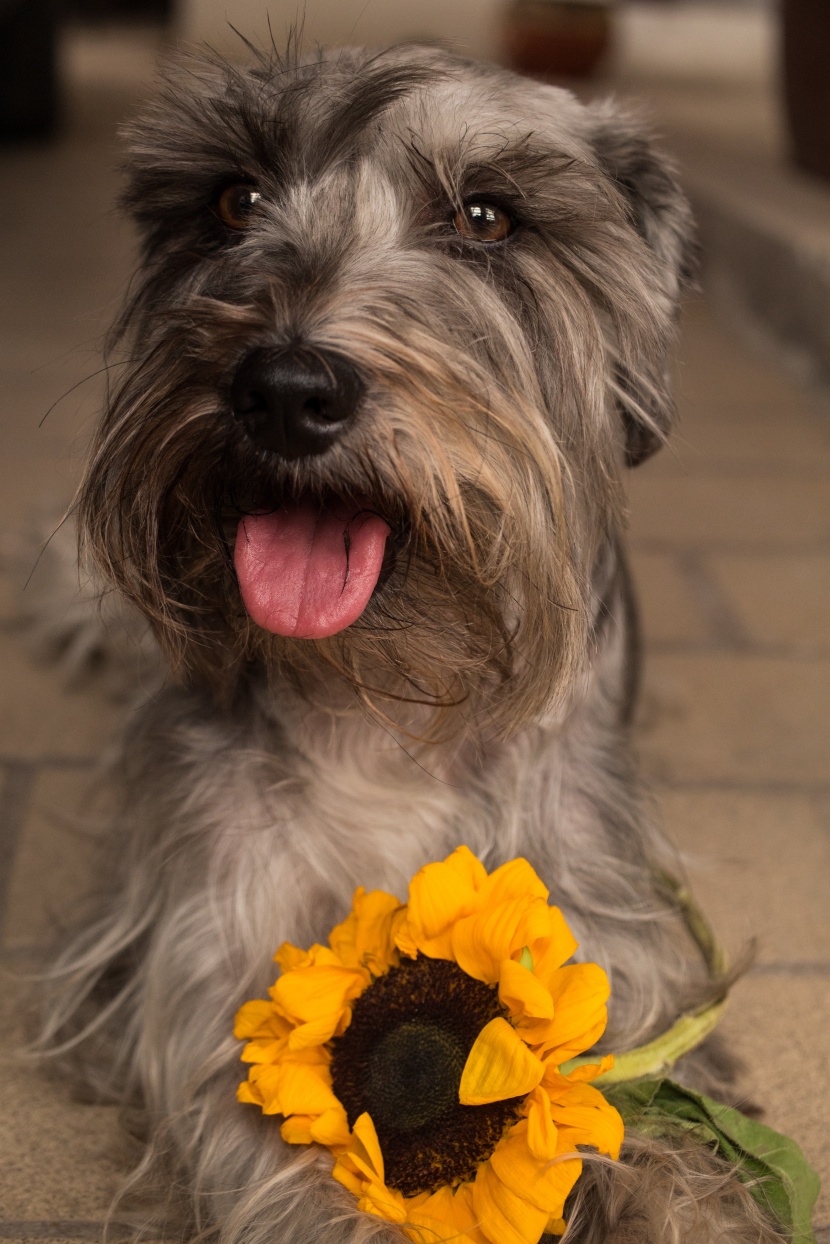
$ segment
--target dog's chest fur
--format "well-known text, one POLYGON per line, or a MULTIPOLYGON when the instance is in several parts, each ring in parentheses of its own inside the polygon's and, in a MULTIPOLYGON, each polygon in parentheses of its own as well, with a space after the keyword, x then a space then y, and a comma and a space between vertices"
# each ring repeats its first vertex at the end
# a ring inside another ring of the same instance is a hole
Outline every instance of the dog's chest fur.
MULTIPOLYGON (((364 712, 309 707, 285 686, 280 696, 255 681, 234 712, 206 714, 203 698, 170 690, 139 712, 126 748, 126 845, 119 843, 117 866, 136 904, 153 906, 158 1002, 165 1010, 193 986, 194 963, 216 998, 218 1018, 254 990, 266 989, 273 974, 270 954, 284 939, 300 944, 321 940, 347 909, 358 884, 404 896, 409 879, 419 867, 464 843, 492 865, 521 853, 556 882, 554 896, 572 923, 582 945, 579 957, 600 960, 614 978, 632 975, 648 941, 665 939, 647 909, 631 910, 631 887, 648 887, 645 823, 622 746, 617 693, 623 663, 625 618, 622 602, 615 597, 595 666, 575 690, 569 706, 506 741, 473 741, 464 733, 438 748, 383 727, 364 712), (170 945, 184 952, 163 963, 170 945), (157 873, 147 869, 148 857, 158 860, 157 873)), ((681 962, 664 949, 635 998, 620 989, 609 1036, 647 1030, 663 1014, 686 974, 681 962)))

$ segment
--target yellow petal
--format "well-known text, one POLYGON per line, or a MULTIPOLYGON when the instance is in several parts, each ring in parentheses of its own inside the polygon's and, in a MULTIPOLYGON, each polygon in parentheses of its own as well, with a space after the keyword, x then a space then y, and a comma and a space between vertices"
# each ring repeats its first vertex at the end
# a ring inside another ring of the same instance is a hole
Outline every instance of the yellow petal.
POLYGON ((512 1017, 552 1019, 554 1014, 554 1004, 550 992, 534 974, 520 963, 510 959, 504 959, 500 965, 499 982, 499 999, 508 1010, 512 1017))
POLYGON ((239 1102, 247 1104, 254 1104, 262 1107, 262 1096, 256 1085, 246 1080, 239 1084, 236 1095, 239 1102))
POLYGON ((283 973, 305 965, 310 961, 310 953, 288 942, 283 942, 274 955, 274 960, 278 963, 283 973))
POLYGON ((385 1220, 395 1223, 403 1223, 407 1216, 404 1199, 398 1192, 378 1183, 371 1183, 366 1185, 361 1196, 358 1201, 358 1207, 361 1212, 372 1214, 385 1220))
POLYGON ((248 1042, 245 1046, 240 1056, 241 1061, 248 1063, 272 1063, 277 1061, 288 1045, 287 1038, 280 1038, 279 1040, 269 1039, 259 1039, 248 1042))
POLYGON ((251 1067, 248 1080, 252 1096, 251 1100, 257 1100, 264 1114, 269 1115, 283 1113, 280 1095, 280 1071, 278 1067, 268 1065, 258 1064, 251 1067))
POLYGON ((319 962, 287 973, 278 979, 272 990, 272 996, 282 1015, 296 1022, 306 1022, 340 1009, 346 1002, 358 996, 369 985, 369 978, 365 972, 319 962))
POLYGON ((523 931, 533 959, 533 974, 547 986, 553 973, 569 960, 578 948, 578 944, 565 920, 561 911, 556 907, 548 907, 534 906, 528 915, 527 926, 523 931))
POLYGON ((543 1086, 549 1096, 551 1104, 551 1115, 563 1136, 568 1130, 569 1138, 567 1142, 571 1147, 575 1144, 589 1145, 615 1158, 619 1156, 619 1152, 623 1137, 623 1123, 619 1114, 599 1090, 587 1083, 574 1082, 558 1074, 554 1068, 546 1068, 543 1086))
POLYGON ((357 1198, 361 1197, 365 1183, 365 1179, 351 1167, 345 1157, 341 1155, 336 1161, 332 1171, 333 1177, 351 1192, 357 1198))
POLYGON ((393 1222, 403 1222, 406 1217, 405 1201, 401 1194, 386 1187, 383 1181, 383 1160, 375 1128, 370 1116, 365 1112, 357 1119, 349 1144, 338 1156, 333 1169, 333 1177, 357 1196, 359 1209, 393 1222))
POLYGON ((398 961, 393 936, 396 914, 402 910, 399 899, 379 889, 368 893, 361 887, 356 890, 353 901, 353 910, 347 918, 333 929, 329 939, 331 948, 345 966, 353 968, 361 967, 370 971, 373 976, 381 975, 398 961))
POLYGON ((607 1021, 606 1003, 610 990, 607 974, 597 965, 591 963, 566 966, 556 971, 548 985, 554 1002, 554 1018, 551 1033, 539 1052, 558 1065, 590 1048, 604 1031, 607 1021))
POLYGON ((351 1136, 345 1111, 338 1101, 337 1106, 325 1111, 319 1118, 312 1120, 310 1127, 311 1138, 318 1143, 331 1147, 348 1146, 351 1136))
POLYGON ((543 1064, 528 1048, 508 1022, 502 1018, 496 1018, 488 1023, 480 1032, 468 1056, 462 1075, 458 1098, 462 1105, 481 1105, 527 1094, 540 1083, 545 1069, 543 1064))
POLYGON ((520 953, 527 940, 522 934, 529 908, 540 900, 534 898, 520 897, 484 909, 475 915, 459 920, 452 931, 452 955, 465 973, 489 984, 496 984, 499 978, 500 964, 515 952, 520 953))
POLYGON ((532 1204, 517 1192, 507 1187, 496 1174, 490 1162, 486 1162, 479 1168, 473 1187, 473 1202, 477 1220, 482 1231, 492 1244, 538 1244, 550 1215, 532 1204))
POLYGON ((256 1010, 253 1003, 248 1003, 237 1013, 234 1030, 234 1035, 239 1039, 250 1037, 240 1056, 244 1062, 257 1062, 276 1061, 286 1047, 288 1038, 292 1028, 291 1022, 278 1015, 270 1001, 258 1000, 256 1010))
POLYGON ((444 861, 426 865, 416 875, 410 884, 407 918, 398 934, 398 945, 409 953, 412 946, 431 957, 452 958, 451 934, 453 925, 464 916, 476 911, 480 903, 478 891, 487 876, 485 868, 468 849, 462 846, 444 861))
POLYGON ((295 1115, 284 1120, 280 1128, 281 1137, 287 1144, 312 1144, 313 1137, 311 1131, 312 1119, 307 1116, 295 1115))
POLYGON ((296 1114, 316 1117, 339 1104, 331 1086, 331 1077, 328 1067, 301 1062, 284 1061, 280 1066, 279 1093, 282 1113, 287 1116, 296 1114))
POLYGON ((481 862, 467 846, 461 844, 444 860, 444 864, 451 870, 461 883, 472 888, 476 892, 480 892, 486 883, 488 875, 484 866, 481 862))
POLYGON ((530 1123, 523 1120, 512 1128, 508 1134, 497 1146, 488 1162, 501 1183, 530 1204, 546 1218, 551 1215, 561 1216, 566 1199, 581 1172, 580 1158, 565 1157, 555 1154, 541 1160, 532 1153, 529 1142, 530 1123))
POLYGON ((413 1208, 411 1200, 407 1202, 408 1216, 406 1226, 407 1234, 418 1244, 489 1244, 487 1238, 478 1228, 472 1196, 472 1185, 466 1182, 455 1189, 445 1185, 427 1198, 417 1208, 413 1208))
POLYGON ((264 999, 254 999, 244 1004, 236 1014, 234 1022, 234 1035, 237 1040, 245 1040, 255 1037, 269 1035, 273 1038, 289 1028, 286 1021, 276 1014, 271 1001, 264 999))
POLYGON ((530 1094, 526 1138, 531 1155, 537 1160, 546 1161, 556 1156, 558 1140, 557 1128, 551 1116, 550 1098, 541 1085, 530 1094))
POLYGON ((483 905, 496 905, 508 900, 525 897, 541 898, 546 904, 550 893, 530 864, 524 858, 516 858, 495 869, 480 886, 483 905))
POLYGON ((342 1026, 341 1021, 345 1012, 341 1010, 323 1015, 313 1021, 299 1025, 291 1031, 288 1040, 288 1049, 292 1051, 300 1051, 313 1047, 321 1045, 332 1038, 342 1026))
POLYGON ((590 1082, 614 1067, 615 1060, 613 1054, 602 1055, 599 1063, 593 1063, 583 1064, 570 1071, 565 1078, 572 1083, 590 1082))
POLYGON ((396 947, 400 954, 409 958, 415 958, 419 952, 419 946, 417 936, 417 930, 413 931, 405 917, 397 927, 394 938, 396 947))
POLYGON ((352 1134, 352 1140, 348 1154, 356 1169, 362 1172, 367 1179, 380 1183, 384 1182, 384 1167, 383 1158, 375 1127, 370 1115, 365 1112, 356 1119, 352 1134))
POLYGON ((558 1235, 563 1235, 568 1225, 563 1218, 551 1217, 545 1229, 545 1234, 558 1235))
POLYGON ((593 1025, 587 1029, 571 1042, 563 1044, 554 1028, 540 1040, 540 1044, 528 1038, 529 1044, 533 1045, 535 1052, 547 1062, 558 1064, 576 1056, 577 1049, 581 1052, 594 1045, 600 1040, 607 1026, 607 1014, 604 1007, 603 1012, 593 1025))

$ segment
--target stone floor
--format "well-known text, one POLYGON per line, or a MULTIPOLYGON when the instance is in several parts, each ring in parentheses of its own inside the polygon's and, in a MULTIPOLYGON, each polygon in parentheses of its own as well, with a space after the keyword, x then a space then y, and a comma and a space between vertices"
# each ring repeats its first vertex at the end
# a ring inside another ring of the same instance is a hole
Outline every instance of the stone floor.
MULTIPOLYGON (((830 423, 811 397, 737 343, 698 300, 684 315, 678 370, 681 422, 672 447, 631 478, 631 540, 647 635, 646 686, 639 729, 643 756, 669 832, 685 850, 699 897, 730 948, 758 938, 757 962, 735 990, 724 1028, 746 1062, 745 1092, 765 1106, 767 1121, 796 1137, 819 1170, 830 1175, 830 922, 827 899, 830 851, 830 423)), ((5 448, 0 462, 0 530, 12 530, 30 509, 68 495, 100 392, 101 378, 83 379, 96 369, 101 336, 130 268, 130 238, 111 208, 115 191, 113 127, 153 57, 151 44, 127 62, 114 55, 89 75, 83 47, 72 52, 77 79, 66 133, 53 147, 0 153, 0 282, 0 394, 5 448)), ((82 816, 96 760, 112 736, 116 711, 87 691, 63 688, 53 669, 31 662, 24 638, 8 624, 0 630, 0 911, 10 967, 24 963, 27 949, 82 891, 91 828, 82 816)), ((0 1091, 0 1240, 95 1240, 110 1198, 123 1172, 123 1152, 112 1110, 72 1102, 67 1092, 17 1061, 17 985, 3 985, 0 1091)), ((821 1240, 830 1241, 830 1181, 816 1215, 821 1240)), ((6 587, 2 615, 9 619, 20 604, 6 587)))

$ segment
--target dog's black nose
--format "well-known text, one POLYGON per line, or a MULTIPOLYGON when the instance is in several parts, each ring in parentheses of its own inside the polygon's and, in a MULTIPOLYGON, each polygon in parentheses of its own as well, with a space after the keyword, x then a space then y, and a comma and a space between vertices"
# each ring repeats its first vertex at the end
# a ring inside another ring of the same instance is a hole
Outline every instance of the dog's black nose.
POLYGON ((363 388, 357 373, 345 359, 330 352, 296 347, 285 349, 257 349, 244 358, 236 371, 231 390, 232 410, 256 446, 289 459, 321 454, 340 436, 355 413, 363 388))

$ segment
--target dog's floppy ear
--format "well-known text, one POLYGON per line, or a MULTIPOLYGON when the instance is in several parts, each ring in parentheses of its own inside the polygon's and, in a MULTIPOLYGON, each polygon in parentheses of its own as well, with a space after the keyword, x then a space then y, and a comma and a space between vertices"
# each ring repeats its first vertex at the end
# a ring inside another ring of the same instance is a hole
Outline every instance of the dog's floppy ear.
MULTIPOLYGON (((621 112, 616 104, 609 101, 591 107, 592 141, 600 166, 630 204, 631 222, 656 256, 659 288, 666 325, 667 352, 682 292, 694 281, 698 264, 697 236, 689 203, 680 187, 671 161, 657 149, 646 126, 634 116, 621 112)), ((627 462, 634 467, 653 454, 664 441, 674 413, 665 359, 656 360, 652 375, 637 378, 622 369, 616 378, 620 393, 618 404, 625 428, 627 462)))

